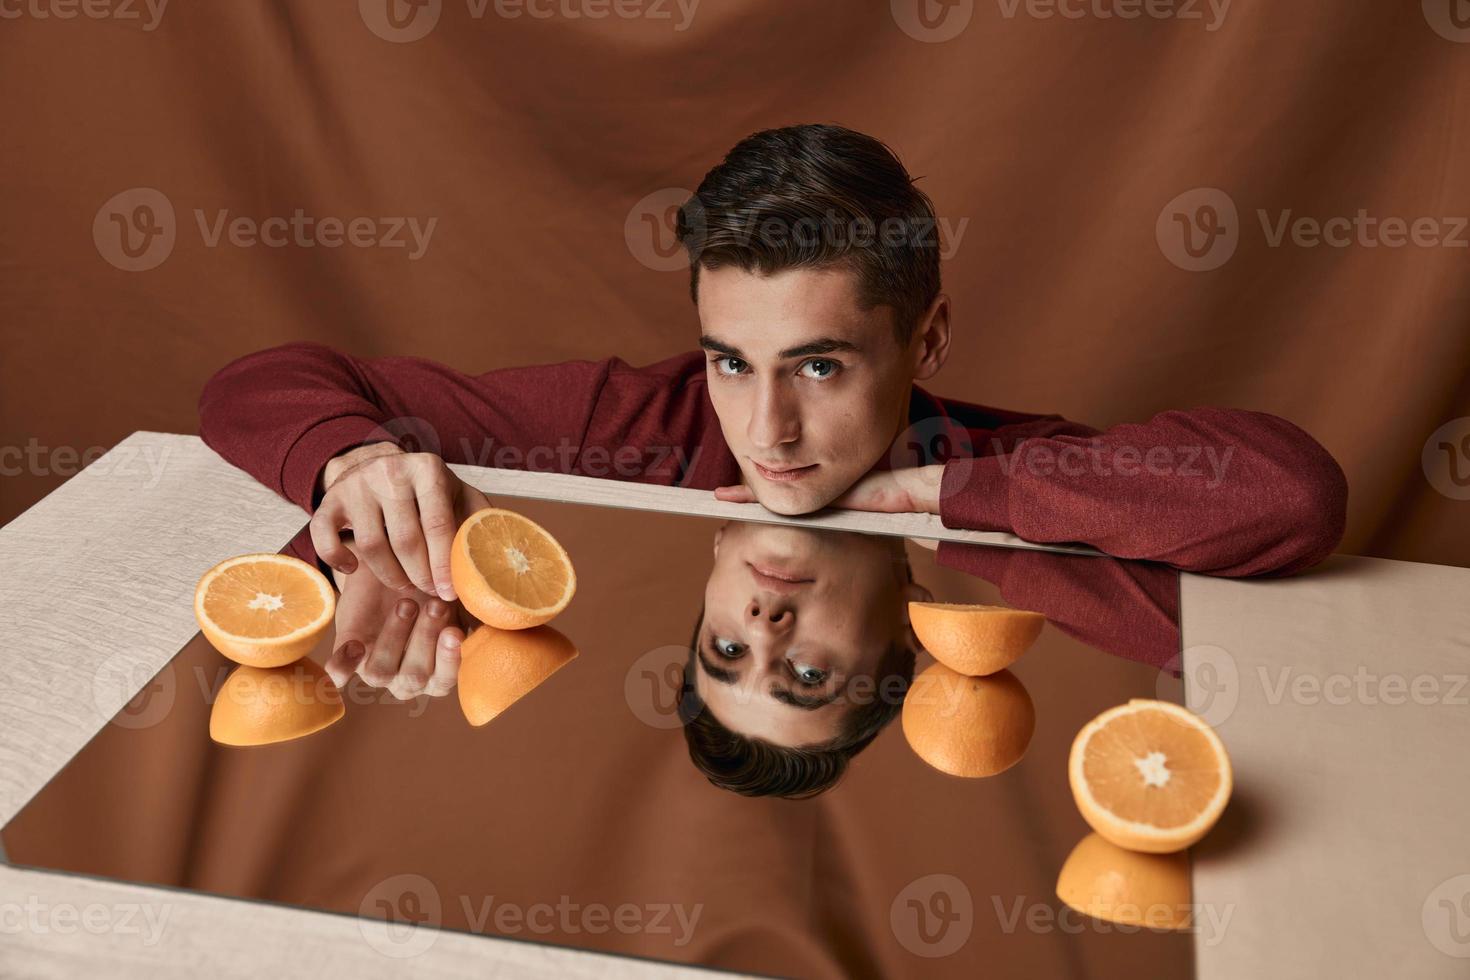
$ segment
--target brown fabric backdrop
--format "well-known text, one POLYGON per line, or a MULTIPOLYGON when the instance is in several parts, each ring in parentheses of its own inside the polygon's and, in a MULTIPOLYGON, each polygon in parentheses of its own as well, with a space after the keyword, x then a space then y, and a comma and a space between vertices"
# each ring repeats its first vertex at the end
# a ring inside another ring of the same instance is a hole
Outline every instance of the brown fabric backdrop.
POLYGON ((1353 488, 1346 551, 1459 564, 1470 562, 1470 507, 1420 456, 1432 431, 1470 415, 1467 233, 1452 219, 1470 214, 1470 144, 1457 128, 1470 101, 1470 35, 1450 19, 1451 4, 1238 0, 1224 14, 1194 0, 1143 7, 1130 0, 1071 0, 1064 17, 1038 0, 827 2, 692 0, 424 0, 402 31, 387 20, 388 1, 168 3, 158 19, 141 0, 5 0, 0 5, 0 165, 0 321, 5 351, 0 372, 0 521, 12 518, 75 471, 75 458, 141 429, 195 432, 195 402, 204 379, 233 356, 288 340, 315 339, 364 355, 414 352, 476 372, 505 365, 617 354, 641 364, 690 347, 696 333, 684 273, 653 238, 676 188, 689 189, 736 139, 761 127, 832 120, 881 136, 901 154, 952 229, 945 283, 956 299, 960 342, 936 392, 1108 424, 1170 408, 1212 403, 1274 411, 1312 431, 1343 463, 1353 488), (309 217, 437 220, 426 251, 389 247, 209 244, 218 217, 290 218, 298 207, 309 217), (1279 216, 1352 219, 1362 208, 1370 218, 1434 219, 1422 235, 1461 244, 1271 245, 1279 216), (1176 213, 1206 219, 1204 188, 1220 189, 1239 214, 1198 272, 1170 235, 1176 213), (152 227, 173 227, 139 261, 167 257, 148 271, 126 271, 118 223, 134 220, 135 187, 154 190, 152 227))

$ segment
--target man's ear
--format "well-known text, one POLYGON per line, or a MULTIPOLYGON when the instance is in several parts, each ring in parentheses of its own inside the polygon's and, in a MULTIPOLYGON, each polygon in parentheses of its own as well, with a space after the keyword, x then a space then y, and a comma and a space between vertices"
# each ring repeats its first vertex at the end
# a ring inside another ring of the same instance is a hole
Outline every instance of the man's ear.
POLYGON ((910 346, 913 359, 913 377, 915 381, 928 380, 938 373, 948 357, 951 338, 951 302, 947 294, 939 293, 918 323, 910 346))

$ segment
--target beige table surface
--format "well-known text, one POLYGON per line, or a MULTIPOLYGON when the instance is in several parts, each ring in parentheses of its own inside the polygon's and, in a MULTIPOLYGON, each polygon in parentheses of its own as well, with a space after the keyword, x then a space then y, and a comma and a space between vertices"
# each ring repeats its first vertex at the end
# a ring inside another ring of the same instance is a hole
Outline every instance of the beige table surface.
MULTIPOLYGON (((1195 899, 1217 924, 1195 936, 1201 980, 1311 976, 1467 976, 1470 951, 1470 855, 1462 842, 1470 690, 1449 691, 1470 661, 1470 571, 1337 556, 1320 573, 1278 582, 1238 582, 1186 576, 1183 584, 1185 664, 1190 703, 1216 724, 1237 763, 1238 795, 1220 828, 1195 853, 1195 899), (1387 674, 1401 675, 1423 695, 1437 678, 1440 694, 1426 703, 1386 704, 1397 689, 1387 674)), ((0 643, 7 660, 0 687, 0 826, 11 818, 197 631, 190 605, 198 569, 237 553, 279 549, 302 527, 304 514, 188 435, 137 432, 0 531, 0 643), (94 637, 105 633, 114 652, 104 658, 94 637)), ((402 976, 407 964, 379 952, 381 923, 264 904, 0 867, 0 976, 402 976)), ((541 976, 710 975, 696 970, 445 931, 411 961, 413 976, 541 976)), ((781 522, 756 506, 715 503, 707 493, 455 465, 457 474, 489 493, 781 522)), ((801 520, 800 524, 1028 548, 1013 536, 948 530, 927 515, 832 514, 801 520)))
POLYGON ((1236 792, 1221 824, 1194 852, 1195 900, 1227 924, 1218 937, 1197 936, 1198 978, 1462 978, 1470 975, 1470 596, 1470 569, 1335 555, 1309 574, 1282 580, 1227 580, 1185 575, 1182 582, 1186 702, 1217 729, 1233 758, 1236 792))

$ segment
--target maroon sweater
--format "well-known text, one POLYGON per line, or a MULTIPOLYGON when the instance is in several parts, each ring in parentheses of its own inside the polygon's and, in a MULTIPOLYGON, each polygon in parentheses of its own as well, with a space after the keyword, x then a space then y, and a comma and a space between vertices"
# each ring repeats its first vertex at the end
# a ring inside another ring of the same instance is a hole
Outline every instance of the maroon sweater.
MULTIPOLYGON (((200 435, 219 454, 310 513, 319 501, 318 479, 329 458, 365 442, 409 438, 418 451, 434 451, 448 462, 589 475, 703 489, 740 483, 740 471, 723 438, 706 386, 705 356, 696 351, 636 369, 618 358, 496 370, 473 376, 415 356, 357 358, 316 343, 289 343, 230 362, 206 383, 199 401, 200 435)), ((926 446, 909 463, 944 462, 940 518, 946 527, 1010 532, 1033 542, 1088 544, 1117 557, 1157 560, 1187 571, 1236 576, 1290 572, 1315 564, 1334 549, 1344 529, 1347 488, 1343 473, 1331 456, 1305 432, 1283 419, 1260 413, 1211 408, 1164 412, 1141 424, 1126 424, 1104 431, 1056 416, 1011 412, 933 396, 915 385, 906 441, 926 446)))

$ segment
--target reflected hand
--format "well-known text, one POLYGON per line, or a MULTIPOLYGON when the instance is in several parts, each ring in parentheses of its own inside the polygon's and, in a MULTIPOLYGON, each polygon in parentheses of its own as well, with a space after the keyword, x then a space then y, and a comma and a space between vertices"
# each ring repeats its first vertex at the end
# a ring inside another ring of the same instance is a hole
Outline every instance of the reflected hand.
POLYGON ((369 567, 361 564, 353 574, 334 573, 342 594, 337 602, 335 649, 324 668, 338 687, 343 689, 355 672, 368 686, 387 689, 398 700, 410 700, 422 694, 437 697, 449 694, 456 685, 465 630, 461 607, 417 590, 395 590, 383 584, 369 567))

